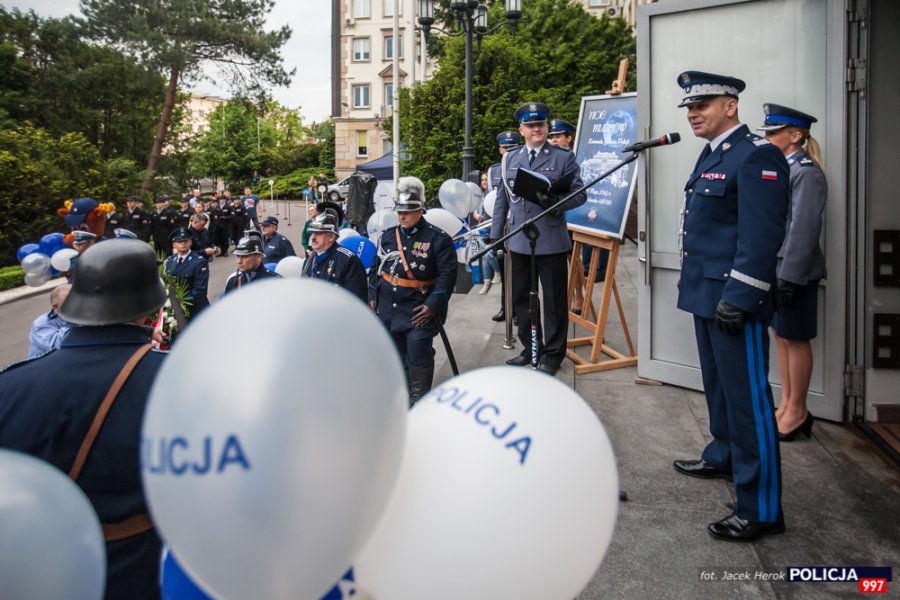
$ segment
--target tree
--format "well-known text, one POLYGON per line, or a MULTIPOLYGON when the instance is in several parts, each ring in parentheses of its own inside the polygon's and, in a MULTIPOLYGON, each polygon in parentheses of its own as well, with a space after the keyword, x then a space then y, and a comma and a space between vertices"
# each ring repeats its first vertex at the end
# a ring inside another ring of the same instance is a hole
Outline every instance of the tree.
MULTIPOLYGON (((477 164, 483 169, 498 159, 495 136, 500 131, 517 128, 512 114, 517 106, 530 101, 547 102, 554 115, 576 123, 582 95, 603 94, 617 75, 619 60, 627 56, 634 65, 635 44, 628 25, 623 19, 597 18, 589 14, 575 0, 532 0, 525 3, 523 19, 514 38, 504 29, 484 38, 475 55, 473 87, 473 142, 477 164)), ((409 155, 403 165, 404 173, 418 176, 424 181, 431 198, 446 178, 459 178, 464 125, 464 38, 445 38, 437 69, 432 79, 412 90, 401 89, 401 137, 409 155)), ((504 18, 502 2, 495 2, 490 9, 491 22, 498 23, 504 18)))
POLYGON ((285 71, 279 51, 290 36, 292 30, 286 25, 275 31, 264 31, 265 18, 274 5, 274 0, 81 0, 81 9, 89 32, 96 39, 107 41, 126 53, 133 54, 141 63, 166 75, 168 80, 163 106, 147 162, 147 176, 143 185, 144 192, 151 188, 169 128, 179 81, 201 76, 203 67, 211 63, 226 69, 233 87, 260 96, 264 84, 287 85, 292 74, 285 71))

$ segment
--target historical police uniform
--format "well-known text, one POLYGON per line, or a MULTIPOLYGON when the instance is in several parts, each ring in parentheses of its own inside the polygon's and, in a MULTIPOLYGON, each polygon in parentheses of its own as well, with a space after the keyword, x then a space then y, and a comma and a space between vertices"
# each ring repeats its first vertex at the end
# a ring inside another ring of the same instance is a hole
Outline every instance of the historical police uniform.
MULTIPOLYGON (((276 231, 270 235, 263 238, 264 246, 264 263, 276 263, 288 256, 296 256, 296 253, 291 243, 286 236, 276 231)), ((271 225, 278 228, 279 221, 276 217, 268 216, 261 221, 260 225, 271 225)))
MULTIPOLYGON (((709 526, 710 535, 722 539, 753 539, 761 534, 782 532, 780 460, 771 389, 768 383, 768 324, 773 312, 776 256, 784 236, 784 221, 789 199, 789 170, 781 151, 741 125, 724 132, 703 150, 684 188, 685 198, 680 236, 682 261, 677 307, 693 314, 712 439, 698 461, 674 461, 677 471, 699 477, 723 477, 733 479, 737 499, 733 514, 709 526)), ((679 106, 688 106, 720 96, 737 97, 745 83, 735 78, 687 71, 677 78, 686 95, 679 106)))
MULTIPOLYGON (((272 278, 281 278, 281 276, 266 269, 262 262, 257 269, 250 271, 237 271, 231 274, 226 281, 225 289, 222 294, 222 297, 233 291, 256 281, 272 278)), ((243 256, 253 254, 263 254, 261 238, 256 236, 247 236, 239 240, 234 252, 234 256, 243 256)))
MULTIPOLYGON (((129 209, 125 214, 121 227, 132 231, 141 240, 149 243, 153 221, 153 218, 142 204, 135 207, 133 210, 129 209)), ((129 196, 127 200, 130 202, 135 201, 143 203, 143 200, 134 196, 129 196)))
MULTIPOLYGON (((565 357, 568 322, 567 291, 567 253, 572 246, 568 233, 565 211, 582 205, 586 200, 586 194, 582 192, 572 197, 559 211, 547 215, 534 223, 540 235, 535 248, 537 270, 543 294, 543 326, 539 319, 537 335, 540 369, 554 375, 565 357)), ((512 189, 519 168, 529 169, 547 177, 552 182, 575 171, 569 190, 560 193, 567 194, 583 185, 574 154, 545 141, 540 148, 530 149, 526 146, 505 154, 502 163, 503 180, 498 192, 493 213, 491 238, 497 239, 503 236, 507 222, 510 231, 544 211, 543 207, 514 195, 512 189)), ((507 244, 512 262, 512 289, 514 314, 518 321, 518 337, 523 346, 523 352, 506 363, 515 366, 523 366, 531 363, 531 326, 529 316, 530 268, 529 240, 520 232, 508 240, 507 244)), ((549 115, 550 109, 544 103, 530 103, 518 108, 515 115, 521 124, 544 123, 549 115)))
MULTIPOLYGON (((152 219, 152 236, 156 253, 163 252, 168 256, 172 255, 171 243, 169 237, 172 232, 177 226, 178 214, 174 208, 167 206, 157 210, 152 219)), ((166 203, 170 200, 166 195, 156 198, 156 205, 166 203)))
MULTIPOLYGON (((188 308, 189 318, 193 318, 202 310, 210 304, 207 295, 209 276, 209 267, 206 259, 196 253, 190 252, 186 256, 174 255, 165 260, 165 273, 174 277, 186 287, 186 298, 190 304, 188 308)), ((171 234, 169 240, 169 246, 176 241, 192 240, 191 232, 185 228, 177 228, 171 234)))
MULTIPOLYGON (((826 277, 825 257, 819 243, 827 193, 827 182, 823 171, 809 156, 805 150, 800 149, 786 159, 790 167, 791 203, 786 226, 785 239, 778 253, 777 275, 780 300, 771 325, 780 338, 792 340, 811 340, 817 336, 817 305, 819 280, 826 277)), ((787 126, 792 126, 808 130, 817 119, 796 109, 769 103, 764 105, 765 123, 759 130, 774 131, 787 126)))
MULTIPOLYGON (((442 230, 429 223, 423 217, 412 227, 406 230, 398 225, 385 230, 380 239, 378 256, 383 257, 379 266, 370 271, 369 302, 375 304, 378 316, 391 335, 407 372, 411 404, 422 397, 431 387, 434 370, 433 338, 439 333, 437 318, 442 324, 446 321, 449 299, 455 285, 457 270, 457 257, 451 238, 442 230), (414 317, 417 309, 424 304, 435 316, 422 326, 414 326, 411 321, 414 317)), ((402 177, 398 185, 400 194, 394 210, 398 212, 413 212, 424 208, 424 185, 416 177, 402 177)))
POLYGON ((155 311, 166 301, 153 251, 146 243, 129 239, 114 239, 85 250, 77 281, 60 309, 60 317, 78 325, 64 339, 60 349, 10 367, 0 374, 0 447, 24 452, 43 459, 71 476, 87 496, 103 525, 107 559, 105 599, 159 598, 159 558, 162 545, 149 516, 140 476, 139 449, 142 421, 149 391, 165 355, 150 349, 149 329, 129 322, 155 311), (107 395, 112 403, 91 445, 89 432, 107 395), (131 359, 135 363, 116 394, 114 381, 131 359), (88 450, 84 460, 76 460, 82 447, 88 450))
POLYGON ((336 285, 345 289, 359 298, 364 304, 368 300, 368 287, 365 269, 359 257, 353 252, 339 245, 336 238, 338 227, 337 216, 329 210, 318 216, 310 225, 310 232, 334 233, 335 237, 334 243, 324 252, 320 254, 313 251, 305 261, 302 276, 322 280, 336 285))

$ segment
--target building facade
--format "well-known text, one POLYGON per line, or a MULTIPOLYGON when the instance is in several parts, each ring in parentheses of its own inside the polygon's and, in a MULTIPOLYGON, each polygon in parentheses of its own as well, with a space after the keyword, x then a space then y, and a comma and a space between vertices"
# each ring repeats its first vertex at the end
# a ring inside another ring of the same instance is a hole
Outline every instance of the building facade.
POLYGON ((197 135, 209 130, 209 115, 219 106, 225 103, 226 100, 215 95, 199 92, 192 92, 189 99, 187 109, 191 135, 197 135))

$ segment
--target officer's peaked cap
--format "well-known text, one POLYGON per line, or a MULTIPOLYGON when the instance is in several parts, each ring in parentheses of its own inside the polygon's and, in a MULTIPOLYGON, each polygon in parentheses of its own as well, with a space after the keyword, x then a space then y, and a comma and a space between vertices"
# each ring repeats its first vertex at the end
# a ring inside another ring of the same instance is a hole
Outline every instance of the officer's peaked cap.
POLYGON ((116 238, 95 245, 87 249, 80 257, 70 293, 58 312, 62 319, 79 325, 102 326, 131 322, 155 312, 166 300, 166 292, 159 275, 156 256, 151 246, 140 240, 124 238, 116 238))
POLYGON ((520 145, 522 141, 521 135, 515 131, 505 131, 500 133, 496 137, 498 146, 503 147, 514 147, 520 145))
POLYGON ((811 125, 818 121, 815 117, 792 108, 772 103, 765 103, 763 107, 765 115, 764 125, 756 129, 763 131, 774 131, 788 126, 792 126, 804 129, 810 129, 811 125))
POLYGON ((169 236, 169 242, 183 241, 192 239, 192 235, 189 229, 185 227, 178 227, 171 232, 169 236))
POLYGON ((555 118, 550 121, 549 130, 549 136, 561 134, 574 135, 575 131, 575 127, 565 119, 555 118))
POLYGON ((678 107, 685 107, 718 96, 729 96, 737 99, 746 86, 744 81, 733 77, 697 71, 685 71, 678 76, 677 82, 684 92, 684 96, 678 107))
POLYGON ((550 114, 550 108, 544 103, 537 102, 535 103, 528 103, 521 106, 515 111, 515 118, 520 124, 537 123, 542 123, 546 121, 550 114))

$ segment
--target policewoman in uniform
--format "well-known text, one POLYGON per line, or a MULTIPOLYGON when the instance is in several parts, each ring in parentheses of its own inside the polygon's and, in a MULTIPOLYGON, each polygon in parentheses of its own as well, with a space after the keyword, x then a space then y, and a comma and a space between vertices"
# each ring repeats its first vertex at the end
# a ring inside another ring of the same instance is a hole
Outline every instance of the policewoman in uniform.
POLYGON ((369 303, 392 337, 407 373, 411 406, 431 389, 434 371, 434 358, 433 339, 439 332, 437 320, 446 321, 449 299, 455 285, 457 270, 457 258, 450 236, 424 219, 424 184, 416 177, 401 177, 398 183, 399 196, 394 208, 399 220, 399 225, 386 229, 380 239, 378 256, 382 258, 378 267, 370 270, 369 303))
POLYGON ((801 431, 807 438, 811 436, 813 418, 806 408, 806 400, 813 364, 813 356, 810 342, 817 334, 817 304, 819 280, 826 277, 825 258, 819 243, 827 192, 827 185, 818 144, 810 134, 811 125, 818 120, 807 114, 785 106, 770 103, 764 105, 765 123, 759 129, 764 131, 766 139, 782 151, 790 167, 791 203, 787 221, 785 239, 778 253, 777 278, 777 309, 772 322, 772 328, 782 386, 781 402, 775 413, 780 441, 793 441, 801 431))
MULTIPOLYGON (((543 103, 529 103, 518 108, 514 114, 520 125, 519 130, 525 145, 504 155, 501 165, 501 181, 494 208, 490 238, 497 239, 503 236, 506 225, 512 230, 543 211, 544 207, 515 196, 512 191, 518 169, 525 168, 543 174, 552 182, 575 171, 575 175, 566 194, 582 186, 578 165, 572 152, 548 143, 548 125, 549 107, 543 103)), ((559 213, 548 215, 535 223, 540 235, 536 244, 536 264, 542 292, 543 324, 538 323, 539 370, 554 375, 565 357, 568 322, 567 291, 567 255, 572 246, 567 230, 565 211, 578 207, 586 201, 586 194, 582 192, 570 199, 559 213)), ((509 257, 512 261, 512 291, 514 316, 518 319, 518 337, 523 346, 521 354, 507 361, 510 366, 525 366, 531 363, 531 325, 529 317, 530 265, 529 242, 522 232, 508 239, 509 257)), ((546 206, 556 202, 552 197, 546 206)))
POLYGON ((205 258, 191 251, 192 239, 192 233, 186 228, 176 228, 169 237, 172 254, 165 262, 165 273, 174 277, 186 287, 186 298, 190 304, 188 308, 189 319, 193 318, 209 305, 208 295, 209 267, 205 258))
POLYGON ((71 292, 58 312, 63 319, 81 326, 71 329, 59 349, 7 368, 0 375, 0 447, 24 452, 45 460, 69 475, 86 494, 103 525, 107 557, 106 599, 126 600, 159 598, 159 569, 161 542, 153 527, 142 488, 138 456, 142 420, 151 385, 166 355, 151 348, 150 330, 140 325, 148 314, 155 312, 167 299, 159 277, 154 251, 143 241, 122 238, 109 240, 89 248, 82 256, 71 292), (100 428, 91 436, 92 424, 100 428), (109 405, 106 413, 100 407, 109 405))
POLYGON ((311 223, 309 228, 312 253, 306 260, 301 276, 314 278, 334 284, 345 289, 356 296, 365 304, 368 299, 368 287, 365 269, 359 257, 353 252, 337 244, 339 222, 337 213, 331 209, 325 209, 323 213, 317 216, 311 223))
POLYGON ((737 78, 688 70, 677 78, 685 94, 679 107, 686 107, 693 134, 708 141, 685 185, 681 232, 682 267, 677 306, 693 315, 712 438, 699 460, 675 460, 674 465, 679 473, 701 478, 725 478, 733 481, 737 500, 732 514, 708 526, 710 536, 724 540, 747 541, 786 530, 781 507, 781 481, 780 460, 771 389, 768 383, 768 325, 773 313, 776 259, 784 236, 784 224, 790 197, 788 166, 780 150, 754 134, 738 120, 738 96, 746 84, 737 78))

